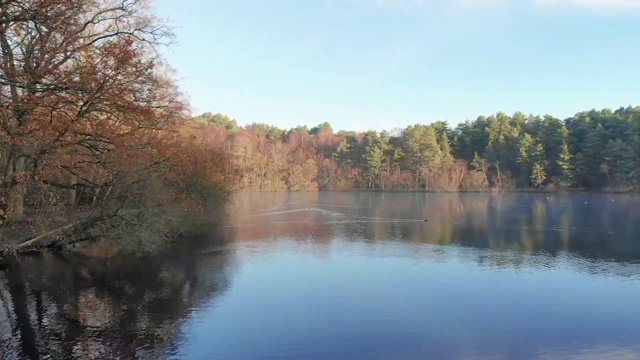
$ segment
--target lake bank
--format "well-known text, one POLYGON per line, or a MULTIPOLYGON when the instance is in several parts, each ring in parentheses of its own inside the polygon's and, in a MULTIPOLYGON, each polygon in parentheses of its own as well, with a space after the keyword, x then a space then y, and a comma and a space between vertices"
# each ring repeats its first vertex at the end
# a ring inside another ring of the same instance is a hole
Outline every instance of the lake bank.
POLYGON ((381 192, 407 192, 430 193, 600 193, 623 194, 636 194, 639 189, 570 189, 572 188, 564 189, 522 189, 507 189, 499 190, 495 189, 483 190, 440 190, 418 189, 359 189, 343 190, 346 191, 381 192))
POLYGON ((531 188, 509 189, 488 189, 484 190, 480 189, 472 190, 474 189, 446 190, 399 188, 387 189, 365 189, 353 188, 351 189, 343 189, 335 190, 327 189, 303 191, 273 190, 258 191, 256 190, 243 190, 235 191, 235 193, 305 193, 328 192, 354 192, 403 193, 407 192, 412 193, 439 193, 444 194, 467 193, 473 194, 474 193, 552 193, 593 193, 598 194, 602 193, 619 194, 635 194, 640 191, 638 188, 618 189, 583 189, 571 188, 543 189, 531 188))

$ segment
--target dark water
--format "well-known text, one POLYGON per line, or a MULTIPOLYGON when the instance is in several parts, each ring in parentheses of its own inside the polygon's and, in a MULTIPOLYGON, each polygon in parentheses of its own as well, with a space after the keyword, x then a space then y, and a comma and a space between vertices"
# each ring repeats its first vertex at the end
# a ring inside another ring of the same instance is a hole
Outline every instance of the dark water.
POLYGON ((640 199, 637 195, 443 194, 379 193, 240 194, 234 199, 228 226, 200 247, 175 251, 166 257, 147 260, 66 258, 51 255, 27 259, 0 274, 0 359, 447 359, 640 359, 640 199))

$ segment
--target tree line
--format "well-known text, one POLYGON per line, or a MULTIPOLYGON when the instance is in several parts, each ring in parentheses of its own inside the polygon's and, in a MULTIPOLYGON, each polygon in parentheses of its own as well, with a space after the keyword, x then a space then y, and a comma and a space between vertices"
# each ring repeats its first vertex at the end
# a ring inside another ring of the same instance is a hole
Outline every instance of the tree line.
POLYGON ((240 128, 236 120, 222 114, 205 113, 192 119, 206 136, 215 138, 229 160, 229 172, 237 176, 236 189, 259 191, 289 190, 294 191, 356 189, 419 189, 445 191, 532 188, 628 189, 637 185, 640 175, 640 107, 622 107, 614 111, 610 109, 584 111, 564 120, 549 115, 539 116, 517 112, 511 115, 501 112, 461 123, 453 128, 445 121, 413 125, 399 131, 335 132, 327 121, 309 130, 305 125, 286 130, 267 124, 255 123, 240 128))

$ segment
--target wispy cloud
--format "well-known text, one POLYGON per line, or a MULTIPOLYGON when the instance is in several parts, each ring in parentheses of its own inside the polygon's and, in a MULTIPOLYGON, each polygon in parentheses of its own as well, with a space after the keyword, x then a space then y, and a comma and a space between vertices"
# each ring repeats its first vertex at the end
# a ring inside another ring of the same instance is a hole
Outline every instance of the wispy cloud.
POLYGON ((533 0, 534 4, 543 7, 583 7, 595 9, 640 9, 640 0, 533 0))
POLYGON ((458 0, 454 2, 455 5, 460 6, 471 8, 476 7, 490 7, 501 6, 507 4, 509 0, 458 0))
POLYGON ((405 6, 421 6, 419 7, 438 5, 444 5, 456 7, 464 6, 465 7, 493 6, 502 5, 508 2, 510 0, 372 0, 379 6, 384 7, 405 6))

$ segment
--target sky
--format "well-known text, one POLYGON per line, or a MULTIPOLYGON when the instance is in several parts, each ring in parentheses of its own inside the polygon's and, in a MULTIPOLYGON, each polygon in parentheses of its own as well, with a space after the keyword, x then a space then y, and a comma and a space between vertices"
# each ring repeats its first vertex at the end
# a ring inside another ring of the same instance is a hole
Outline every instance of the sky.
POLYGON ((180 0, 157 0, 154 5, 157 13, 175 27, 176 43, 164 51, 166 59, 177 71, 180 87, 188 96, 195 115, 205 112, 223 113, 237 119, 242 126, 257 121, 287 129, 299 125, 313 126, 328 120, 336 130, 380 130, 445 120, 453 126, 468 119, 503 111, 509 113, 517 111, 566 118, 580 111, 640 104, 640 0, 180 0))

